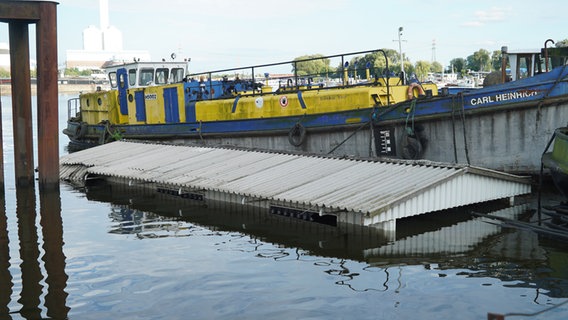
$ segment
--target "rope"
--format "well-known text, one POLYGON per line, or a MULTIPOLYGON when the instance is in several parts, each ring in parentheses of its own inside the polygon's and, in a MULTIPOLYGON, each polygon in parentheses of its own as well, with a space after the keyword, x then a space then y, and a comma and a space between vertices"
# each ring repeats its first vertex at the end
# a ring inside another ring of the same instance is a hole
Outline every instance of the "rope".
POLYGON ((545 101, 548 97, 549 95, 552 91, 558 84, 559 83, 565 79, 567 77, 562 77, 566 68, 568 65, 564 64, 566 65, 563 65, 559 75, 552 86, 550 87, 539 102, 537 107, 538 111, 538 115, 540 115, 540 110, 545 101))
POLYGON ((306 113, 304 113, 298 120, 296 123, 297 124, 301 124, 302 120, 306 117, 306 113))
POLYGON ((465 121, 465 106, 464 97, 461 92, 457 94, 457 96, 452 98, 452 133, 454 152, 454 157, 455 163, 458 163, 457 146, 456 134, 455 121, 456 104, 456 97, 461 100, 458 102, 461 106, 460 115, 462 125, 464 145, 464 150, 467 164, 469 165, 470 163, 468 146, 466 134, 467 134, 466 130, 465 121))
POLYGON ((363 128, 368 125, 373 121, 371 120, 368 121, 364 123, 360 126, 351 134, 340 143, 327 153, 327 154, 331 154, 332 153, 338 148, 342 145, 348 140, 352 137, 359 131, 363 128))
POLYGON ((115 141, 122 140, 123 138, 120 131, 118 129, 116 130, 111 131, 112 125, 108 120, 103 121, 104 125, 105 126, 99 139, 99 144, 104 144, 111 141, 107 141, 107 138, 112 138, 114 142, 115 141))
POLYGON ((369 142, 369 146, 368 153, 369 157, 372 157, 372 144, 374 137, 373 138, 374 132, 374 127, 373 122, 374 121, 370 120, 370 129, 369 142))
POLYGON ((405 129, 409 135, 414 135, 414 128, 415 130, 414 121, 415 109, 416 103, 416 99, 412 99, 409 112, 407 115, 405 125, 405 129), (412 127, 411 131, 408 131, 408 121, 411 114, 412 114, 412 118, 411 119, 412 123, 412 127))
POLYGON ((452 136, 453 140, 454 158, 454 163, 458 163, 457 149, 457 145, 455 131, 455 96, 452 96, 452 136))
POLYGON ((464 149, 466 157, 467 164, 470 165, 468 146, 466 134, 465 117, 465 107, 464 98, 462 92, 457 95, 460 97, 461 101, 461 108, 462 106, 461 114, 463 131, 464 147, 464 149))

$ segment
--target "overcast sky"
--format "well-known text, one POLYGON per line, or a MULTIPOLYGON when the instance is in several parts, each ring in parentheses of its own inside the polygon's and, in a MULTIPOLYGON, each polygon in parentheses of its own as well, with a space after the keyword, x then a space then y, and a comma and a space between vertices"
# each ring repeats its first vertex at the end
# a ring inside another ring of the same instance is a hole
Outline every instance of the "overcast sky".
MULTIPOLYGON (((411 62, 434 59, 445 65, 456 56, 464 58, 481 48, 491 51, 498 50, 505 45, 512 49, 540 48, 549 37, 555 41, 568 38, 568 23, 566 19, 568 0, 517 0, 513 1, 485 0, 401 0, 395 1, 359 0, 109 0, 110 23, 122 32, 124 50, 148 50, 154 60, 169 56, 173 51, 180 57, 191 57, 195 71, 286 61, 302 55, 320 53, 326 55, 383 48, 398 50, 398 28, 403 26, 402 49, 411 62)), ((64 63, 67 49, 82 49, 82 31, 90 25, 99 26, 99 0, 58 0, 58 39, 60 64, 64 63)), ((7 24, 0 24, 0 42, 8 42, 7 24)))

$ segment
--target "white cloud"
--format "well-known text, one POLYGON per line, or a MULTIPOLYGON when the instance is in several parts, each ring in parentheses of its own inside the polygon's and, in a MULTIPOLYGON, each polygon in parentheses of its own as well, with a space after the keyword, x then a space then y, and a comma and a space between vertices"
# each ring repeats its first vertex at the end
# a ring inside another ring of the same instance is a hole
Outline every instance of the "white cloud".
POLYGON ((492 7, 490 10, 486 11, 479 11, 475 12, 475 16, 481 21, 491 22, 492 21, 503 21, 508 14, 511 10, 510 8, 504 8, 492 7))
POLYGON ((482 22, 478 21, 469 21, 462 23, 462 26, 471 27, 480 27, 484 25, 482 22))
POLYGON ((474 20, 467 21, 462 24, 463 26, 474 27, 480 27, 485 25, 488 23, 500 22, 505 21, 507 17, 511 16, 512 9, 509 7, 505 8, 499 7, 492 7, 488 10, 478 10, 474 12, 474 20))

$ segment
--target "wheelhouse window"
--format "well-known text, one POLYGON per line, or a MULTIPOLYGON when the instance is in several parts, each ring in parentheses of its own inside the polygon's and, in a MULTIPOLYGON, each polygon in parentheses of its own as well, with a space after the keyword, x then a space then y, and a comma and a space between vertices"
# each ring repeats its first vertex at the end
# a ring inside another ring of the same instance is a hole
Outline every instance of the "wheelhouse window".
POLYGON ((111 88, 116 88, 118 86, 117 81, 117 73, 115 72, 109 72, 108 77, 109 77, 109 81, 111 86, 111 88))
POLYGON ((175 83, 183 81, 184 71, 184 69, 182 68, 172 68, 170 78, 171 78, 170 82, 173 83, 175 83))
POLYGON ((139 85, 143 86, 150 85, 152 84, 154 76, 154 69, 152 68, 143 68, 140 70, 139 81, 139 85))
POLYGON ((136 69, 129 69, 128 72, 128 78, 129 86, 135 86, 136 84, 136 69))
POLYGON ((516 73, 517 71, 518 79, 530 77, 533 75, 533 56, 531 55, 519 55, 518 57, 517 68, 516 73))
POLYGON ((169 74, 169 70, 166 68, 158 68, 157 70, 156 68, 155 84, 166 84, 169 74))
POLYGON ((126 85, 127 79, 126 74, 124 73, 119 74, 118 83, 121 89, 123 89, 127 87, 126 85))

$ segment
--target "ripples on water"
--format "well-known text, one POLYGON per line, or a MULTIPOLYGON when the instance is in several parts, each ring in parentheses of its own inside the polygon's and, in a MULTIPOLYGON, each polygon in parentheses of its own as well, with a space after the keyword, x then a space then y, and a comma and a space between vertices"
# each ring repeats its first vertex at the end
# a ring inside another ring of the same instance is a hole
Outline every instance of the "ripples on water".
MULTIPOLYGON (((535 313, 568 300, 568 250, 566 244, 524 231, 505 229, 469 215, 468 210, 491 212, 508 217, 535 219, 534 199, 529 199, 528 204, 508 209, 497 203, 404 220, 397 225, 398 233, 395 241, 386 240, 377 230, 312 224, 220 203, 210 203, 205 208, 202 203, 119 185, 101 184, 83 188, 62 184, 60 192, 39 195, 35 190, 13 190, 13 156, 10 151, 11 120, 3 119, 7 191, 0 217, 0 319, 35 319, 41 317, 83 319, 414 319, 486 319, 488 312, 505 313, 535 313)), ((563 319, 568 309, 565 305, 529 319, 563 319)), ((66 97, 61 97, 61 129, 66 117, 66 97)), ((3 116, 10 112, 3 97, 3 116)), ((558 201, 553 192, 546 201, 558 201)), ((67 139, 61 135, 62 153, 67 139)))

